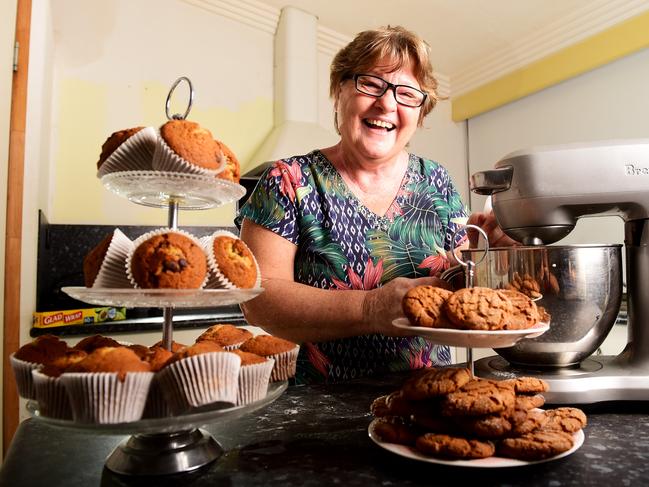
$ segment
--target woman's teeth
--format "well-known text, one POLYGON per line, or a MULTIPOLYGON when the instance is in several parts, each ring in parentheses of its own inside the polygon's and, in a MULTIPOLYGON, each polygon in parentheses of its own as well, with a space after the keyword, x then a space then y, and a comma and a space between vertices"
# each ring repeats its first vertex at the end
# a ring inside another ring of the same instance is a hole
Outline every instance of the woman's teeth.
POLYGON ((391 123, 380 120, 368 119, 366 119, 365 122, 368 126, 374 127, 378 127, 383 128, 389 131, 394 129, 396 127, 391 123))

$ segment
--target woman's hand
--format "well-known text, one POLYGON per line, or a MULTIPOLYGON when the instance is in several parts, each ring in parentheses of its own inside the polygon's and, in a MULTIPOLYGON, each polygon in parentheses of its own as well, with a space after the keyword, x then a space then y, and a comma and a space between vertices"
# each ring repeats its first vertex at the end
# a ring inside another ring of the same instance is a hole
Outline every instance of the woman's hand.
MULTIPOLYGON (((477 212, 470 215, 467 222, 468 225, 474 225, 480 227, 487 234, 490 247, 502 247, 520 245, 520 243, 514 240, 505 234, 498 224, 494 214, 492 210, 485 212, 477 212)), ((471 248, 477 248, 480 233, 474 229, 468 228, 467 232, 471 248)))
POLYGON ((408 336, 414 334, 400 328, 395 327, 392 323, 395 319, 404 317, 402 306, 402 300, 407 291, 414 287, 422 285, 430 285, 449 289, 450 285, 446 282, 436 277, 428 277, 412 279, 400 277, 391 281, 383 286, 367 292, 363 304, 363 313, 364 319, 374 333, 378 333, 390 336, 408 336))

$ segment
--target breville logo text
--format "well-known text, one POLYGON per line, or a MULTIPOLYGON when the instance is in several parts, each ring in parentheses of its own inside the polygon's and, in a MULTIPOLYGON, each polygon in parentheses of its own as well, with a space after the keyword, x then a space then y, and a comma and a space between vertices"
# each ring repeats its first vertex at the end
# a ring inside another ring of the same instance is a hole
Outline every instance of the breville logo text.
POLYGON ((649 167, 636 167, 635 165, 631 164, 625 164, 625 174, 630 176, 649 175, 649 167))

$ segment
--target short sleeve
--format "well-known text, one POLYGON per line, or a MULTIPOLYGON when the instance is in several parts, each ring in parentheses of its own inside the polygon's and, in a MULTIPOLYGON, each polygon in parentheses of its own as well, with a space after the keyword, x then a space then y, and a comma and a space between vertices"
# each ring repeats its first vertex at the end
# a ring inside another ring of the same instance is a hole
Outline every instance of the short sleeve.
POLYGON ((298 208, 296 193, 300 183, 299 176, 302 171, 296 170, 299 165, 296 161, 286 160, 280 160, 265 170, 249 198, 241 208, 235 220, 235 224, 240 227, 243 220, 245 218, 271 231, 297 245, 299 238, 299 230, 297 222, 298 208))

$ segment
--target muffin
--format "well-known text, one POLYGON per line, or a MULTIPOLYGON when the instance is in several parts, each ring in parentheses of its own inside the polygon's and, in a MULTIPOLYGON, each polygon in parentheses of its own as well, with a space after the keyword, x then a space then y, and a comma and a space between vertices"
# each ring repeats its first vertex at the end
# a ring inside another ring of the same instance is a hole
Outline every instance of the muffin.
POLYGON ((209 278, 206 287, 211 288, 235 288, 248 289, 260 286, 260 275, 258 266, 253 254, 244 242, 234 234, 226 231, 217 231, 203 241, 208 258, 209 272, 209 278))
POLYGON ((241 344, 240 350, 269 358, 273 358, 275 362, 270 378, 271 382, 287 380, 295 375, 296 371, 297 358, 299 350, 299 345, 290 341, 269 335, 258 335, 241 344))
MULTIPOLYGON (((171 411, 163 392, 158 374, 156 374, 152 380, 143 414, 143 418, 153 418, 166 417, 171 415, 171 411)), ((174 354, 161 346, 153 346, 149 348, 149 353, 147 357, 147 361, 150 365, 152 373, 159 372, 174 354)))
POLYGON ((207 259, 204 251, 199 242, 186 232, 175 230, 162 229, 143 235, 134 242, 133 250, 127 258, 127 272, 133 285, 138 288, 151 289, 198 289, 203 287, 207 276, 207 259))
POLYGON ((128 288, 132 287, 125 270, 125 260, 133 245, 132 241, 117 228, 112 233, 105 236, 100 243, 95 246, 85 257, 83 261, 83 266, 84 282, 86 287, 97 287, 128 288))
POLYGON ((139 420, 142 416, 150 385, 154 375, 149 364, 141 360, 134 351, 126 347, 103 347, 95 350, 82 360, 68 367, 60 378, 68 392, 74 421, 84 423, 119 423, 139 420))
POLYGON ((160 127, 158 142, 153 160, 154 169, 162 171, 189 173, 208 175, 215 175, 223 169, 226 161, 221 149, 209 130, 201 127, 198 123, 186 120, 171 120, 160 127))
POLYGON ((80 350, 85 352, 89 354, 90 353, 99 348, 106 347, 117 347, 122 346, 120 343, 112 338, 104 336, 97 334, 90 336, 86 337, 79 341, 73 348, 76 350, 80 350))
POLYGON ((10 355, 10 362, 16 382, 19 395, 26 399, 36 399, 33 380, 32 371, 64 355, 68 349, 68 345, 57 337, 49 334, 41 336, 19 348, 16 352, 10 355))
POLYGON ((181 414, 191 409, 217 402, 224 402, 235 404, 237 399, 239 370, 241 360, 237 355, 226 351, 214 342, 204 341, 184 348, 174 354, 160 371, 158 377, 161 387, 173 414, 181 414))
POLYGON ((240 164, 234 153, 223 142, 216 140, 217 143, 225 158, 225 166, 223 170, 217 174, 217 177, 223 179, 230 181, 234 183, 239 183, 240 179, 240 164))
POLYGON ((152 160, 156 145, 156 131, 151 127, 135 127, 117 131, 111 134, 107 139, 102 146, 100 155, 97 163, 98 177, 102 177, 113 172, 135 170, 152 170, 152 160))
MULTIPOLYGON (((182 348, 186 347, 186 345, 182 344, 179 343, 172 340, 171 345, 171 349, 169 350, 173 353, 174 353, 178 351, 182 348)), ((153 349, 158 347, 163 348, 164 348, 162 340, 160 340, 151 346, 150 349, 153 349)))
POLYGON ((64 355, 57 358, 50 363, 39 369, 32 370, 32 375, 36 399, 39 405, 39 414, 48 417, 60 419, 72 419, 72 411, 66 389, 60 378, 61 374, 65 372, 69 367, 85 358, 87 354, 80 350, 69 349, 64 355))
POLYGON ((236 349, 231 352, 239 356, 241 360, 241 364, 238 382, 238 392, 236 405, 245 405, 262 399, 266 396, 271 373, 275 363, 274 359, 243 351, 236 349))
POLYGON ((116 149, 128 139, 144 128, 140 126, 139 127, 129 128, 112 133, 102 145, 101 151, 97 165, 97 169, 99 170, 104 162, 108 159, 108 157, 114 153, 116 149))
POLYGON ((196 342, 205 341, 211 341, 216 343, 228 351, 237 348, 248 339, 253 337, 252 333, 244 328, 237 327, 230 324, 215 324, 203 332, 196 340, 196 342))

